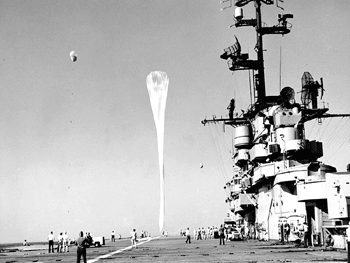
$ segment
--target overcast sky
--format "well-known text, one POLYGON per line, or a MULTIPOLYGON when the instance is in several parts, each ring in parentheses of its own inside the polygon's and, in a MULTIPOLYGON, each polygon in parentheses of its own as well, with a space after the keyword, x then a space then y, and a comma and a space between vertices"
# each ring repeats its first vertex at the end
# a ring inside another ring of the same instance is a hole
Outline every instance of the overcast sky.
MULTIPOLYGON (((159 70, 167 72, 170 79, 165 117, 165 145, 164 152, 166 209, 165 228, 172 234, 186 227, 206 227, 222 223, 228 209, 225 203, 226 194, 223 187, 232 172, 232 128, 219 125, 202 126, 201 119, 227 115, 227 107, 231 98, 236 97, 236 110, 246 109, 250 101, 248 72, 230 72, 225 61, 220 59, 223 49, 233 44, 236 34, 244 51, 254 60, 255 33, 253 28, 228 28, 232 23, 233 8, 220 12, 221 5, 218 0, 186 0, 52 1, 32 1, 0 0, 0 231, 0 242, 44 241, 51 230, 56 235, 66 230, 72 238, 81 230, 97 236, 109 237, 111 230, 126 236, 132 228, 158 234, 159 198, 159 179, 156 132, 146 85, 146 76, 152 71, 159 70), (71 62, 69 54, 74 49, 78 55, 77 63, 71 62)), ((350 1, 285 1, 284 12, 294 14, 291 33, 284 36, 266 36, 264 46, 266 67, 267 95, 279 95, 280 49, 282 45, 282 86, 294 87, 299 102, 302 72, 309 71, 317 81, 323 77, 325 91, 324 98, 332 113, 349 113, 350 67, 348 13, 350 9, 350 1)), ((320 126, 315 120, 308 125, 307 135, 324 141, 325 156, 321 159, 343 171, 350 160, 350 123, 347 119, 325 120, 320 126)), ((277 14, 283 11, 275 6, 263 6, 263 20, 271 26, 277 23, 277 14)), ((251 3, 243 9, 247 19, 255 14, 251 3)))

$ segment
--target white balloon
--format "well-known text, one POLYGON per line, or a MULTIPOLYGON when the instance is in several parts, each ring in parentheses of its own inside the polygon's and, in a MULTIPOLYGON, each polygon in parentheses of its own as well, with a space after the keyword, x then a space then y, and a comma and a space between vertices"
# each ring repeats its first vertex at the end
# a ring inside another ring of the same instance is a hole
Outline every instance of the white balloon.
POLYGON ((160 232, 164 232, 165 216, 165 205, 164 182, 165 175, 164 172, 164 132, 165 112, 166 102, 168 90, 169 79, 166 73, 161 71, 153 71, 147 76, 146 81, 148 91, 152 110, 157 132, 158 150, 158 158, 160 174, 160 203, 159 226, 160 232))
POLYGON ((73 62, 77 61, 77 55, 76 51, 71 51, 70 53, 70 57, 72 61, 73 62))

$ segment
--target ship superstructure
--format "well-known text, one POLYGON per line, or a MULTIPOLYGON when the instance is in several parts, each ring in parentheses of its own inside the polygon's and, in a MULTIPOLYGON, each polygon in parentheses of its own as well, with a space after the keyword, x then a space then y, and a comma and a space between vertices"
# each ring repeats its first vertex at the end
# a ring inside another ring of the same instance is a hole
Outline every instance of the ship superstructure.
POLYGON ((244 112, 238 116, 235 112, 235 102, 233 98, 230 103, 228 118, 214 119, 201 121, 205 125, 212 122, 222 122, 227 126, 231 126, 234 130, 234 149, 233 160, 234 172, 231 179, 224 187, 229 196, 226 200, 230 207, 227 221, 239 226, 253 227, 259 239, 271 239, 284 241, 284 225, 288 224, 291 229, 291 240, 298 238, 300 231, 305 223, 310 231, 308 236, 309 244, 322 245, 328 232, 334 234, 337 247, 345 247, 344 231, 349 224, 350 212, 350 169, 346 172, 338 173, 334 167, 321 163, 318 159, 323 156, 323 147, 322 142, 306 138, 304 124, 310 120, 334 117, 349 117, 350 114, 328 114, 329 109, 322 102, 324 90, 322 77, 319 81, 314 80, 309 72, 305 72, 301 79, 301 103, 296 102, 294 89, 290 87, 284 87, 277 96, 267 96, 265 86, 263 48, 263 36, 274 34, 284 35, 291 32, 291 24, 287 21, 294 16, 290 14, 280 14, 275 25, 270 27, 263 25, 261 15, 261 5, 271 5, 275 3, 271 0, 238 0, 233 4, 236 8, 234 18, 236 27, 249 26, 255 28, 257 39, 255 50, 257 54, 256 59, 250 59, 248 54, 243 53, 237 36, 233 45, 225 49, 220 58, 226 60, 230 71, 247 70, 253 71, 255 94, 255 102, 244 112), (243 15, 243 7, 251 2, 255 6, 256 18, 245 19, 243 15))

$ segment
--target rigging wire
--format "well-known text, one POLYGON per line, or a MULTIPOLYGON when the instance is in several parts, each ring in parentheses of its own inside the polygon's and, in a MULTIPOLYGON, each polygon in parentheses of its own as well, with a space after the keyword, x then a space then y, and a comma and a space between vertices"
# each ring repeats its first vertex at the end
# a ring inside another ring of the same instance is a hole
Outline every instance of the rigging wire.
POLYGON ((230 182, 231 178, 230 174, 232 174, 232 171, 228 175, 227 171, 227 168, 232 166, 232 164, 227 165, 227 161, 225 164, 225 160, 231 160, 231 159, 228 153, 229 153, 229 149, 228 145, 230 145, 229 140, 231 138, 228 138, 228 141, 225 141, 225 137, 222 130, 221 131, 219 123, 214 123, 214 125, 212 125, 213 129, 212 130, 216 132, 216 137, 213 136, 215 142, 217 142, 216 147, 219 157, 219 164, 223 179, 225 180, 224 184, 226 185, 225 190, 227 197, 230 197, 231 191, 228 185, 227 186, 227 182, 230 182))
MULTIPOLYGON (((211 136, 211 133, 207 131, 206 132, 204 135, 203 130, 202 128, 199 135, 200 144, 206 145, 208 141, 211 142, 209 148, 209 150, 214 156, 215 154, 216 149, 215 151, 210 151, 213 149, 217 147, 214 144, 215 137, 211 136), (214 138, 214 140, 210 139, 207 137, 214 138)), ((218 169, 221 170, 219 162, 218 161, 215 155, 214 157, 214 167, 220 168, 218 169)), ((222 177, 219 181, 224 185, 226 185, 227 181, 225 177, 223 176, 222 177)), ((230 196, 231 193, 228 193, 227 188, 224 190, 227 197, 231 197, 230 196)), ((220 173, 222 176, 223 174, 222 170, 220 173)))
MULTIPOLYGON (((246 107, 241 105, 245 105, 250 103, 248 96, 246 93, 247 91, 246 85, 240 85, 243 78, 244 79, 246 80, 246 77, 243 75, 236 74, 232 74, 232 81, 234 96, 236 103, 236 109, 242 109, 242 107, 244 107, 244 108, 246 107), (242 89, 239 87, 243 86, 244 88, 242 89)), ((254 93, 252 96, 254 101, 254 93)), ((239 74, 243 74, 245 73, 241 73, 239 74)), ((247 81, 243 82, 246 83, 246 82, 247 81)))
MULTIPOLYGON (((333 118, 330 118, 330 119, 327 124, 325 128, 324 127, 324 132, 322 133, 322 137, 326 136, 328 133, 328 127, 331 122, 332 122, 333 118)), ((330 143, 330 142, 332 139, 333 133, 337 132, 336 131, 336 129, 333 129, 331 130, 332 134, 328 136, 326 140, 323 142, 326 144, 330 143)), ((333 125, 336 126, 337 126, 337 124, 333 125)))
MULTIPOLYGON (((329 144, 324 144, 324 149, 327 149, 324 153, 323 159, 333 165, 333 161, 339 159, 341 152, 340 150, 342 147, 344 135, 344 131, 340 131, 333 139, 329 144)), ((343 126, 344 128, 344 125, 347 123, 344 123, 343 126)))
MULTIPOLYGON (((225 98, 222 100, 224 100, 223 104, 226 103, 226 99, 231 97, 231 93, 230 93, 232 85, 234 88, 234 97, 235 95, 235 85, 234 85, 232 80, 230 77, 230 80, 226 86, 225 92, 223 97, 221 98, 225 98)), ((233 71, 232 74, 233 76, 233 71)))
POLYGON ((315 121, 314 119, 313 124, 310 130, 307 130, 308 136, 307 134, 307 138, 313 138, 316 136, 312 133, 314 133, 314 127, 316 123, 316 119, 315 121))
POLYGON ((327 136, 327 140, 325 141, 323 141, 323 148, 328 150, 324 152, 326 157, 328 154, 334 154, 335 152, 335 144, 338 143, 334 141, 335 137, 335 135, 339 135, 339 133, 342 131, 336 131, 334 128, 329 135, 328 133, 327 135, 326 131, 321 135, 323 136, 327 136), (337 132, 338 134, 336 134, 337 132))
POLYGON ((315 130, 315 126, 317 122, 316 118, 312 124, 311 129, 306 129, 308 132, 308 136, 305 138, 310 140, 318 138, 323 144, 323 150, 324 154, 321 158, 322 161, 328 164, 335 166, 344 165, 349 162, 347 155, 343 153, 349 151, 350 138, 350 134, 348 132, 350 124, 350 118, 329 118, 324 126, 319 125, 315 130), (320 139, 325 139, 323 141, 320 139))
MULTIPOLYGON (((334 139, 339 138, 345 138, 343 134, 348 132, 343 128, 348 124, 348 123, 350 120, 349 118, 348 120, 344 122, 342 126, 338 129, 334 129, 332 135, 329 137, 334 140, 334 139), (333 133, 338 132, 335 134, 333 133)), ((332 144, 332 148, 330 149, 334 150, 338 148, 342 142, 342 140, 338 140, 334 143, 332 144)))
POLYGON ((282 41, 283 35, 281 36, 280 47, 280 54, 279 69, 279 90, 281 93, 282 85, 282 41))
POLYGON ((229 180, 227 172, 225 168, 224 159, 225 158, 223 155, 224 150, 222 148, 224 147, 222 142, 223 138, 222 140, 223 134, 219 135, 217 131, 218 131, 217 127, 217 123, 211 124, 213 123, 209 123, 209 125, 208 125, 210 133, 209 133, 211 138, 210 141, 213 146, 214 150, 215 148, 216 153, 212 153, 215 155, 214 158, 219 169, 221 173, 220 173, 225 183, 229 180))
MULTIPOLYGON (((221 126, 217 125, 218 132, 221 132, 223 136, 219 136, 220 141, 219 145, 220 147, 220 151, 222 158, 222 159, 224 166, 226 175, 230 178, 232 173, 230 170, 227 174, 227 170, 228 166, 225 165, 225 161, 223 160, 231 160, 231 156, 228 153, 230 152, 230 148, 229 150, 230 144, 229 140, 230 138, 228 137, 225 141, 225 137, 222 131, 220 131, 219 127, 221 126)), ((230 167, 232 167, 232 164, 230 164, 230 167)))
POLYGON ((334 129, 339 131, 339 133, 335 135, 338 135, 336 136, 332 136, 332 139, 334 139, 333 143, 328 151, 329 153, 328 152, 327 157, 329 154, 329 161, 332 162, 338 159, 343 156, 341 149, 345 147, 347 145, 344 143, 344 139, 347 140, 347 138, 350 138, 350 135, 347 135, 348 131, 349 130, 344 128, 350 124, 350 119, 348 118, 339 129, 334 129))
MULTIPOLYGON (((235 86, 234 84, 233 86, 234 98, 236 98, 236 87, 238 87, 238 85, 237 81, 236 76, 234 76, 234 80, 235 80, 237 85, 235 86)), ((232 72, 232 77, 234 74, 234 72, 232 72)))
MULTIPOLYGON (((218 155, 220 151, 218 146, 216 142, 216 138, 214 137, 213 132, 211 127, 211 124, 209 124, 210 126, 208 126, 210 131, 210 137, 211 137, 210 141, 213 146, 213 147, 215 150, 213 154, 215 155, 215 152, 218 155)), ((217 166, 221 173, 220 173, 223 178, 225 184, 226 180, 223 169, 221 165, 219 160, 218 160, 217 156, 214 156, 215 161, 217 166)))

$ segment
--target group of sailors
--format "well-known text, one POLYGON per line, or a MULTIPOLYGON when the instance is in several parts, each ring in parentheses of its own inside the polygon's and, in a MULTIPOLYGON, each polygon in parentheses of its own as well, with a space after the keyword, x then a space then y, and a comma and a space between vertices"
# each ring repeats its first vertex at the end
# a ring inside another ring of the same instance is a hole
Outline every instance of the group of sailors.
MULTIPOLYGON (((112 231, 111 234, 111 242, 115 242, 115 238, 116 236, 114 231, 112 231)), ((119 235, 119 239, 123 238, 122 237, 120 233, 119 235)))
MULTIPOLYGON (((237 225, 239 226, 224 225, 224 235, 226 240, 228 240, 230 236, 230 234, 234 232, 239 234, 240 235, 239 239, 247 240, 248 239, 257 239, 264 240, 264 229, 261 227, 257 226, 256 228, 254 224, 251 224, 247 225, 237 225)), ((215 238, 219 238, 219 229, 216 225, 211 227, 207 227, 207 228, 202 227, 196 228, 193 231, 193 238, 196 240, 203 240, 215 238)), ((186 230, 180 230, 180 236, 186 236, 186 230)))
MULTIPOLYGON (((213 227, 208 227, 206 230, 203 226, 202 228, 200 227, 193 230, 193 238, 196 240, 203 240, 210 239, 214 238, 215 232, 218 233, 218 228, 215 226, 211 226, 213 227)), ((180 236, 186 236, 186 230, 180 230, 180 236)))
POLYGON ((194 239, 197 240, 203 240, 210 239, 214 237, 214 231, 218 232, 218 228, 213 226, 214 227, 208 227, 206 230, 203 226, 201 229, 200 226, 198 229, 194 229, 194 239))
MULTIPOLYGON (((219 231, 218 227, 214 226, 205 228, 204 227, 200 227, 193 230, 193 236, 192 236, 189 228, 184 230, 180 230, 180 236, 187 236, 186 243, 191 243, 191 239, 198 240, 203 240, 215 238, 220 238, 219 232, 223 232, 223 236, 224 240, 233 239, 238 235, 241 240, 255 239, 264 241, 269 239, 266 238, 267 232, 263 223, 248 224, 250 223, 243 225, 236 224, 232 225, 222 225, 219 231)), ((312 246, 314 244, 320 245, 320 240, 311 244, 310 240, 311 234, 308 226, 306 222, 296 224, 285 222, 280 224, 279 225, 279 229, 280 241, 285 242, 295 242, 306 247, 312 246)), ((333 236, 328 232, 323 241, 323 246, 326 248, 333 248, 335 242, 333 236)), ((346 230, 346 235, 348 243, 348 247, 350 247, 350 226, 346 230)))
MULTIPOLYGON (((57 245, 56 249, 57 253, 60 253, 69 252, 69 245, 73 243, 75 243, 75 239, 69 239, 68 236, 67 232, 61 232, 57 237, 57 245)), ((49 253, 54 253, 54 244, 55 238, 53 234, 53 231, 50 231, 52 232, 48 235, 47 239, 49 242, 49 253)), ((87 236, 91 234, 89 233, 87 233, 87 236)))

